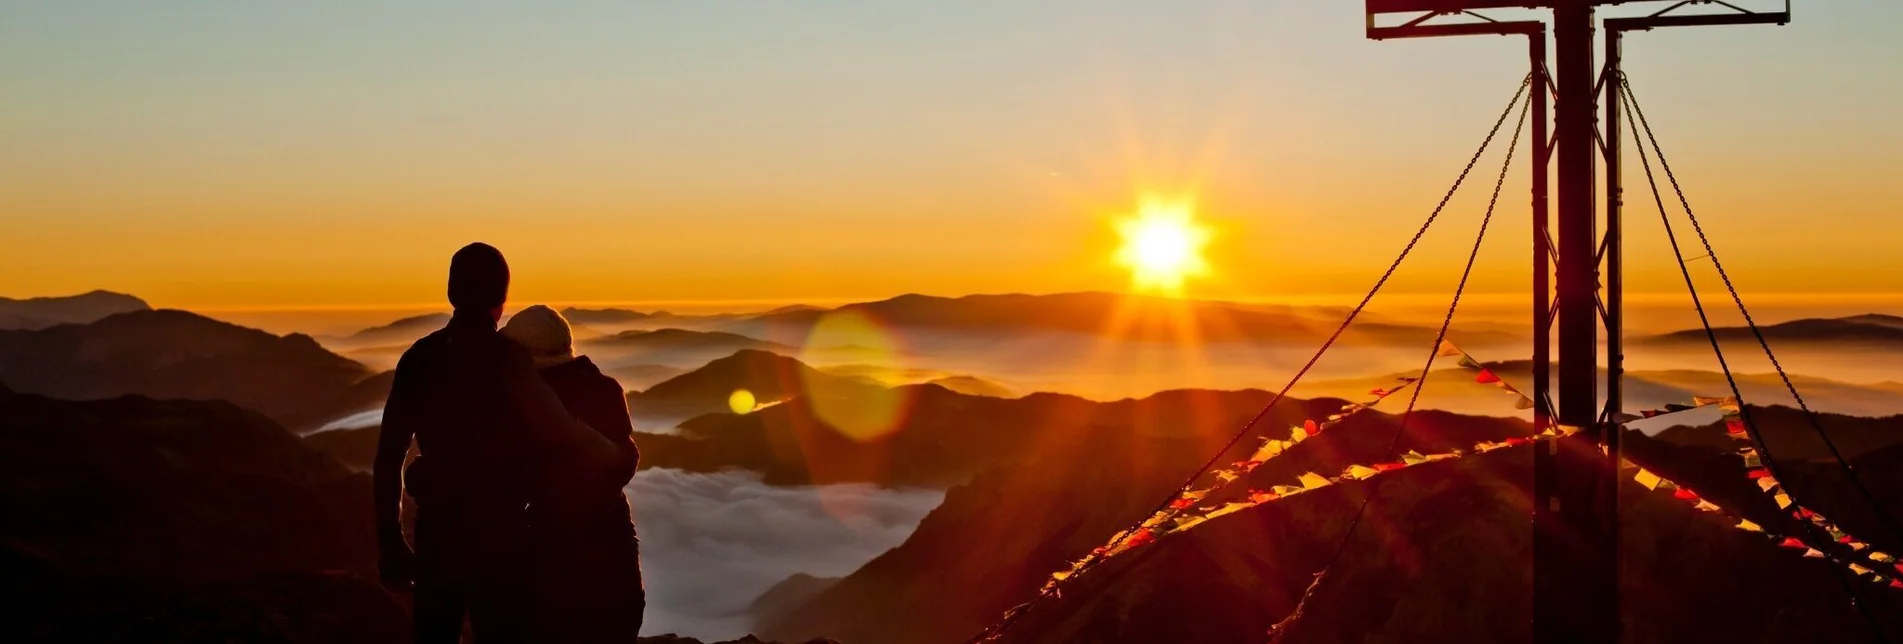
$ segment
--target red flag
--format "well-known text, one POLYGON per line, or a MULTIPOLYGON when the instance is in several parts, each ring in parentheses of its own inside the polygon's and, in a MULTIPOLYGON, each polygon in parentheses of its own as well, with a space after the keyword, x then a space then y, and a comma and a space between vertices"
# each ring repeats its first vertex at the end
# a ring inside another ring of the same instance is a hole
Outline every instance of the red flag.
POLYGON ((1750 479, 1761 479, 1771 476, 1771 473, 1766 468, 1755 468, 1748 471, 1748 475, 1750 479))
POLYGON ((1695 500, 1699 498, 1697 494, 1686 488, 1680 487, 1674 493, 1674 497, 1683 500, 1695 500))
POLYGON ((1903 589, 1903 581, 1893 580, 1889 583, 1889 587, 1899 589, 1903 589))
POLYGON ((1180 498, 1170 502, 1169 508, 1179 510, 1191 508, 1195 502, 1193 499, 1184 498, 1180 498))
POLYGON ((1728 434, 1737 435, 1744 435, 1746 432, 1745 424, 1741 419, 1733 418, 1726 418, 1726 430, 1728 434))
POLYGON ((1156 538, 1153 532, 1149 529, 1145 528, 1133 533, 1125 542, 1125 547, 1134 548, 1154 542, 1156 538))
MULTIPOLYGON (((1782 547, 1796 549, 1809 549, 1805 544, 1793 537, 1786 537, 1783 541, 1778 544, 1782 547)), ((1900 565, 1898 569, 1903 570, 1903 565, 1900 565)))
POLYGON ((1370 391, 1370 395, 1378 397, 1385 397, 1389 394, 1387 391, 1381 388, 1377 388, 1370 391))
POLYGON ((1480 384, 1495 384, 1501 382, 1500 378, 1488 369, 1482 368, 1476 376, 1476 382, 1480 384))
POLYGON ((1249 490, 1249 497, 1252 502, 1259 504, 1269 502, 1275 500, 1279 496, 1272 492, 1266 492, 1258 490, 1249 490))
POLYGON ((1837 540, 1838 543, 1847 544, 1854 542, 1856 540, 1851 536, 1847 534, 1837 540))
POLYGON ((1375 465, 1372 467, 1378 471, 1384 472, 1400 469, 1407 467, 1404 463, 1380 463, 1375 465))
POLYGON ((1311 436, 1316 436, 1319 432, 1319 427, 1317 423, 1311 419, 1305 421, 1303 428, 1306 435, 1311 436))

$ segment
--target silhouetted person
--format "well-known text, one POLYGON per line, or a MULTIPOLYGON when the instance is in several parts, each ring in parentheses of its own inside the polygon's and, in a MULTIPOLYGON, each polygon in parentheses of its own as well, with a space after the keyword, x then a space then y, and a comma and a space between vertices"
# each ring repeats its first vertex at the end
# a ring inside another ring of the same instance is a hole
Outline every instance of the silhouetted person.
POLYGON ((624 489, 636 470, 639 454, 631 436, 633 429, 622 387, 587 358, 574 356, 571 327, 559 313, 539 304, 517 312, 500 332, 524 346, 569 412, 585 422, 619 448, 618 459, 608 467, 591 466, 568 457, 544 460, 529 507, 530 539, 535 556, 537 607, 536 641, 555 643, 632 643, 640 631, 645 603, 635 530, 624 489))
POLYGON ((528 632, 531 602, 526 507, 533 492, 535 462, 558 458, 611 468, 619 452, 590 428, 571 416, 537 373, 526 350, 495 331, 509 287, 509 269, 500 252, 482 243, 459 249, 451 263, 447 294, 455 312, 446 327, 416 342, 400 359, 386 406, 374 466, 374 491, 382 581, 396 590, 414 585, 413 610, 416 642, 430 644, 458 642, 465 613, 477 644, 536 641, 528 632), (404 539, 398 507, 405 482, 416 503, 415 551, 404 539), (403 476, 403 462, 413 436, 419 455, 403 476))

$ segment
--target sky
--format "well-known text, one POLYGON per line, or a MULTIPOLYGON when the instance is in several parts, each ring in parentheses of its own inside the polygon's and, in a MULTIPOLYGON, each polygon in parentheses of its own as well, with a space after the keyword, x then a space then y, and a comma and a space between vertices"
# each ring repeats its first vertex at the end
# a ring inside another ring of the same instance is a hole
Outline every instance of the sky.
MULTIPOLYGON (((490 241, 512 258, 516 301, 752 303, 865 299, 907 293, 1043 292, 1124 288, 1112 221, 1149 193, 1190 200, 1214 231, 1207 276, 1190 285, 1191 295, 1242 298, 1322 297, 1363 291, 1439 198, 1525 73, 1523 41, 1499 36, 1380 42, 1364 39, 1361 3, 1344 0, 951 2, 908 0, 621 2, 408 1, 235 2, 5 2, 0 16, 0 295, 18 297, 108 289, 137 293, 157 305, 208 310, 436 306, 448 256, 466 241, 490 241)), ((1901 48, 1887 31, 1903 21, 1903 3, 1880 0, 1797 1, 1793 25, 1665 30, 1630 37, 1626 70, 1733 277, 1751 294, 1897 293, 1903 150, 1901 48)), ((1452 286, 1499 166, 1496 150, 1391 287, 1399 293, 1441 293, 1452 286)), ((1472 289, 1488 294, 1523 291, 1528 283, 1525 165, 1511 174, 1472 289)), ((1633 292, 1670 292, 1680 287, 1635 163, 1631 166, 1628 256, 1633 292)))

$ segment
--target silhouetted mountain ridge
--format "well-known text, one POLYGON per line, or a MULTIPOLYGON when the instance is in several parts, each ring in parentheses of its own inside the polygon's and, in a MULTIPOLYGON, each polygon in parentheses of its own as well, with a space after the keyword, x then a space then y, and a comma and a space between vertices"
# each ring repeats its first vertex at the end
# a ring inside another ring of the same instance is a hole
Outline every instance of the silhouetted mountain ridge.
POLYGON ((0 376, 22 393, 37 393, 65 399, 91 399, 127 395, 228 401, 261 412, 286 425, 298 427, 325 421, 352 388, 371 374, 363 365, 329 352, 309 336, 298 334, 279 336, 176 310, 152 310, 114 314, 89 324, 67 324, 39 330, 0 331, 0 376))
POLYGON ((407 636, 401 608, 369 578, 331 571, 370 574, 375 558, 370 519, 369 479, 310 449, 264 416, 220 401, 158 401, 136 396, 75 403, 27 394, 0 394, 0 515, 0 593, 13 599, 0 609, 0 638, 12 641, 170 641, 210 638, 220 641, 398 641, 407 636), (279 639, 289 632, 330 639, 279 639))
MULTIPOLYGON (((808 309, 765 314, 726 324, 727 328, 758 337, 801 338, 824 316, 850 313, 866 316, 880 324, 909 329, 952 332, 989 333, 1046 331, 1084 334, 1135 333, 1133 337, 1149 337, 1164 328, 1206 342, 1241 342, 1309 339, 1328 334, 1340 320, 1315 309, 1093 292, 1050 294, 984 294, 949 297, 907 294, 880 301, 850 304, 833 309, 808 309)), ((1350 328, 1350 337, 1380 341, 1433 337, 1431 328, 1368 321, 1350 328)), ((1497 334, 1479 334, 1485 341, 1497 334)))
MULTIPOLYGON (((1025 616, 1003 642, 1260 642, 1268 626, 1289 612, 1315 572, 1329 559, 1364 493, 1376 497, 1349 550, 1286 641, 1290 644, 1377 641, 1530 642, 1531 543, 1527 523, 1531 478, 1530 447, 1406 469, 1371 482, 1340 484, 1215 521, 1113 560, 1025 616)), ((953 489, 907 540, 763 629, 772 638, 823 632, 846 641, 934 644, 963 641, 1033 594, 1048 576, 1150 510, 1208 452, 1119 432, 1100 432, 1016 465, 991 470, 953 489)), ((1691 510, 1683 502, 1625 484, 1626 642, 1667 644, 1688 641, 1861 641, 1867 633, 1838 590, 1829 567, 1729 527, 1730 521, 1691 510)), ((1633 434, 1629 444, 1634 459, 1675 463, 1672 475, 1768 526, 1784 527, 1774 506, 1752 485, 1735 456, 1712 448, 1674 445, 1633 434)), ((1243 485, 1260 489, 1306 471, 1333 473, 1346 463, 1379 462, 1396 417, 1363 413, 1258 469, 1243 485)), ((1435 452, 1440 445, 1524 434, 1525 422, 1432 413, 1416 414, 1400 448, 1435 452)), ((1812 488, 1822 510, 1869 539, 1884 533, 1842 485, 1812 488)), ((1866 599, 1873 612, 1903 627, 1903 598, 1873 585, 1866 599)), ((1891 507, 1903 500, 1903 469, 1892 464, 1876 480, 1891 507)), ((1866 472, 1903 458, 1903 448, 1893 447, 1865 457, 1866 472)), ((1830 473, 1794 462, 1794 480, 1830 473)))
POLYGON ((663 381, 645 390, 626 394, 631 415, 638 420, 669 425, 697 416, 730 410, 729 398, 736 390, 745 389, 761 404, 771 404, 799 394, 812 387, 829 388, 850 386, 847 380, 819 372, 793 358, 762 350, 742 349, 688 372, 663 381))
MULTIPOLYGON (((1862 345, 1876 345, 1888 347, 1903 345, 1903 318, 1873 313, 1839 318, 1807 318, 1758 327, 1765 338, 1776 346, 1780 343, 1862 345)), ((1691 329, 1638 339, 1641 344, 1662 345, 1708 345, 1709 339, 1704 329, 1691 329)), ((1756 342, 1756 337, 1748 327, 1714 327, 1712 331, 1722 343, 1756 342)))
POLYGON ((16 329, 35 330, 62 324, 89 323, 113 314, 151 309, 146 302, 135 296, 103 290, 94 290, 80 295, 16 299, 0 297, 0 329, 16 329))

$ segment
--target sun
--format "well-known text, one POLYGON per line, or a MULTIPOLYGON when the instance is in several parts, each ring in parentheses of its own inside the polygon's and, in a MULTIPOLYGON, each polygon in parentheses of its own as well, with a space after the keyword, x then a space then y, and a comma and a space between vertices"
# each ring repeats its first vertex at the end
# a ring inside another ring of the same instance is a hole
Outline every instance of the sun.
POLYGON ((1188 203, 1146 198, 1133 216, 1117 220, 1115 226, 1123 243, 1117 254, 1118 262, 1131 270, 1133 287, 1138 290, 1148 290, 1180 295, 1187 279, 1208 273, 1208 264, 1201 253, 1212 237, 1212 231, 1194 219, 1193 209, 1188 203))

